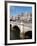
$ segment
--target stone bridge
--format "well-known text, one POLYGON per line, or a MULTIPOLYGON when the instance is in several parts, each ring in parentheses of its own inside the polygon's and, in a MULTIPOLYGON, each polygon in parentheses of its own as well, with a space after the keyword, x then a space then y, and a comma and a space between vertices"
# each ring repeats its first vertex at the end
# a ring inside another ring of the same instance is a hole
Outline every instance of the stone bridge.
POLYGON ((21 21, 22 22, 16 21, 17 22, 13 21, 15 22, 11 21, 10 22, 11 26, 12 24, 12 30, 14 26, 17 26, 20 30, 20 37, 24 38, 23 37, 23 34, 21 33, 25 33, 29 31, 32 31, 32 24, 30 23, 25 23, 21 21))

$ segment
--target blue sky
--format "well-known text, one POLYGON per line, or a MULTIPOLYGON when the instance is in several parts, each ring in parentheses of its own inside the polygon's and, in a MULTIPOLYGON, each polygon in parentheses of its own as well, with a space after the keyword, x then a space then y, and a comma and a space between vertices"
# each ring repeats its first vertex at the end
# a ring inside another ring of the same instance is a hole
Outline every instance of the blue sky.
POLYGON ((16 16, 17 14, 26 13, 27 12, 28 13, 32 13, 32 7, 22 6, 10 6, 10 15, 12 16, 16 16))

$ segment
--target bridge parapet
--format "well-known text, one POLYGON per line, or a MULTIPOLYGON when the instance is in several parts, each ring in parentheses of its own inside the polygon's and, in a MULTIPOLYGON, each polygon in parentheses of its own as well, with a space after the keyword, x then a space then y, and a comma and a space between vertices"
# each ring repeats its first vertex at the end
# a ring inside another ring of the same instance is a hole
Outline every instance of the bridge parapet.
POLYGON ((13 28, 15 25, 18 26, 20 28, 20 32, 24 32, 23 31, 25 32, 30 30, 31 32, 32 28, 32 24, 31 23, 27 24, 29 23, 24 23, 18 22, 20 23, 16 22, 12 22, 11 20, 10 24, 11 24, 13 28))

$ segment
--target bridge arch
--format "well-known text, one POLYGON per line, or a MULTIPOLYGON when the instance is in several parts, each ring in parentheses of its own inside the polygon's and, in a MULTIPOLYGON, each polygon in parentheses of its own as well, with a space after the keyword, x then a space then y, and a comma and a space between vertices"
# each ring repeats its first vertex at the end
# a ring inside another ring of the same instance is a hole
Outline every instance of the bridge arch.
POLYGON ((28 31, 26 33, 25 31, 24 37, 25 35, 25 39, 32 39, 32 31, 28 31))
POLYGON ((12 30, 10 34, 12 35, 10 39, 20 39, 20 30, 18 26, 16 25, 15 24, 12 28, 12 30))

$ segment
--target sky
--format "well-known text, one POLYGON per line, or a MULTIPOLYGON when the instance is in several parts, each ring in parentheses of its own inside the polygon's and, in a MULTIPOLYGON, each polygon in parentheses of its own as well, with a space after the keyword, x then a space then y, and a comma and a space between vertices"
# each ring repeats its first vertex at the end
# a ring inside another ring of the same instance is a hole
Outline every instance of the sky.
POLYGON ((15 16, 22 13, 27 13, 25 12, 29 13, 32 13, 32 7, 22 6, 10 6, 10 14, 11 16, 15 16))

